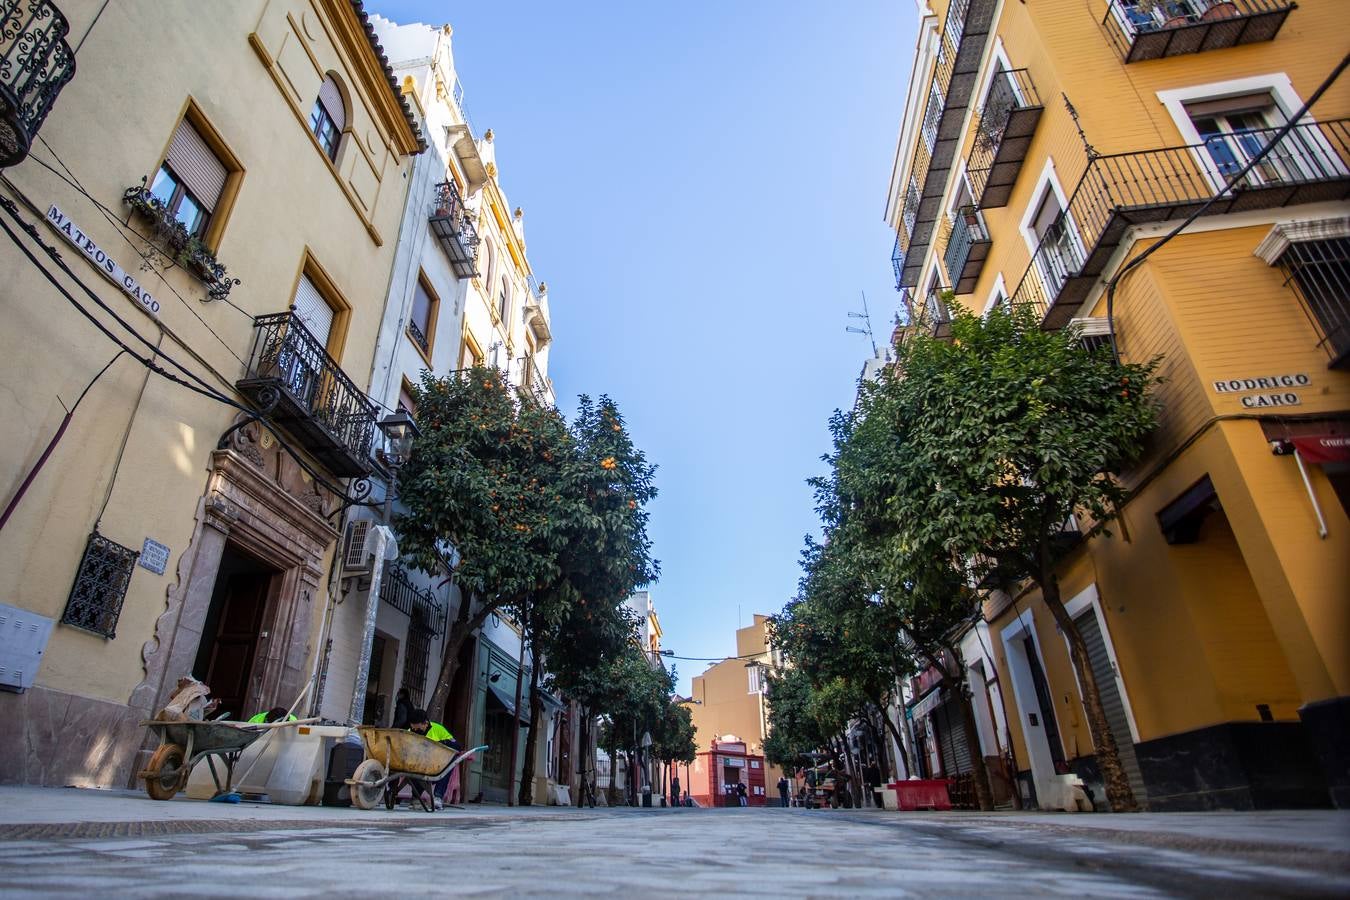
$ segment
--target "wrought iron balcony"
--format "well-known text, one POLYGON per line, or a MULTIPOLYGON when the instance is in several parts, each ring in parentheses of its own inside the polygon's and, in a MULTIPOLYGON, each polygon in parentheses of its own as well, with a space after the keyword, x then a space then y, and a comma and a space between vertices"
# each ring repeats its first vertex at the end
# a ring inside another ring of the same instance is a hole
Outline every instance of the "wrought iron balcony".
POLYGON ((1291 0, 1147 0, 1109 0, 1103 24, 1110 39, 1126 63, 1156 59, 1272 40, 1297 4, 1291 0))
POLYGON ((1000 208, 1007 204, 1043 111, 1043 106, 1026 69, 1000 70, 995 76, 984 106, 980 111, 974 145, 968 163, 968 174, 977 204, 981 209, 1000 208))
POLYGON ((0 169, 16 164, 27 156, 33 140, 63 87, 75 75, 75 56, 65 38, 69 32, 68 22, 58 8, 46 0, 0 0, 0 169))
POLYGON ((896 290, 901 292, 904 288, 902 281, 902 274, 904 270, 905 252, 901 234, 897 233, 891 260, 895 277, 896 290))
POLYGON ((437 185, 429 219, 432 231, 449 258, 452 268, 459 277, 473 277, 477 275, 476 260, 479 239, 472 221, 472 214, 466 209, 455 182, 447 181, 437 185))
POLYGON ((944 289, 939 288, 931 291, 924 297, 922 303, 915 303, 912 298, 906 296, 906 304, 908 308, 908 329, 911 333, 918 332, 940 340, 945 340, 951 338, 951 317, 944 289))
POLYGON ((255 337, 245 378, 236 383, 237 388, 261 407, 267 416, 286 430, 336 476, 360 477, 370 473, 370 453, 376 422, 377 406, 362 393, 328 354, 323 344, 305 327, 293 311, 255 317, 255 337))
POLYGON ((444 634, 446 621, 447 607, 439 601, 431 589, 418 586, 412 579, 408 571, 400 565, 392 565, 385 568, 381 578, 380 599, 394 609, 423 623, 436 638, 444 634))
POLYGON ((554 402, 553 390, 550 382, 542 373, 532 356, 525 356, 518 359, 521 382, 519 388, 520 394, 544 406, 552 406, 554 402))
POLYGON ((973 291, 977 282, 992 243, 979 211, 975 206, 967 206, 958 211, 954 221, 945 256, 947 269, 955 294, 966 294, 973 291))
MULTIPOLYGON (((1062 328, 1076 313, 1131 226, 1184 219, 1199 209, 1272 140, 1279 129, 1271 128, 1214 136, 1203 143, 1092 158, 1069 200, 1068 208, 1045 233, 1023 278, 1013 294, 1013 305, 1030 304, 1042 317, 1046 328, 1062 328)), ((1350 199, 1350 118, 1297 125, 1237 185, 1203 210, 1205 216, 1350 199)))
POLYGON ((914 155, 906 171, 909 177, 901 210, 897 250, 892 261, 899 260, 898 288, 916 286, 943 207, 943 194, 963 136, 966 114, 976 87, 980 65, 990 33, 995 0, 950 0, 940 37, 941 50, 925 95, 927 100, 917 124, 921 132, 915 143, 914 155))

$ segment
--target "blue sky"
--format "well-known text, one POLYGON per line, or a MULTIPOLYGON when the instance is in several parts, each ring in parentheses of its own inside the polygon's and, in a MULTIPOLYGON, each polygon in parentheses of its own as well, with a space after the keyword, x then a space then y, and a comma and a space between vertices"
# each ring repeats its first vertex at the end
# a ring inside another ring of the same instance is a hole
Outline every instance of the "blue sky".
MULTIPOLYGON (((450 23, 466 107, 477 129, 493 128, 502 183, 513 204, 524 207, 530 259, 537 275, 549 284, 554 336, 549 369, 565 410, 579 393, 608 393, 618 401, 638 445, 660 466, 651 526, 663 577, 652 589, 668 647, 681 656, 715 657, 734 653, 734 629, 756 612, 775 613, 795 590, 802 536, 818 527, 806 478, 821 471, 830 411, 849 404, 869 345, 844 329, 865 290, 879 339, 885 339, 897 304, 888 261, 893 237, 881 219, 914 38, 913 6, 897 0, 763 2, 454 4, 429 0, 368 0, 368 8, 399 22, 450 23)), ((677 661, 683 691, 705 663, 677 661)))

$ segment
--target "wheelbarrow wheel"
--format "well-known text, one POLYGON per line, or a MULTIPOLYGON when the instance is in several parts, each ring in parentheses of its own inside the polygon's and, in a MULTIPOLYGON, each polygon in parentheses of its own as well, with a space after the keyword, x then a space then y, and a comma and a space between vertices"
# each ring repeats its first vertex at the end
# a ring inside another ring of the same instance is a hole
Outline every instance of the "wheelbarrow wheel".
POLYGON ((181 790, 186 779, 187 772, 184 766, 184 749, 180 745, 168 743, 159 746, 151 757, 144 774, 148 796, 156 800, 170 800, 181 790))
POLYGON ((352 777, 351 796, 353 805, 364 810, 373 810, 383 797, 385 773, 383 765, 377 760, 367 759, 358 766, 352 777))

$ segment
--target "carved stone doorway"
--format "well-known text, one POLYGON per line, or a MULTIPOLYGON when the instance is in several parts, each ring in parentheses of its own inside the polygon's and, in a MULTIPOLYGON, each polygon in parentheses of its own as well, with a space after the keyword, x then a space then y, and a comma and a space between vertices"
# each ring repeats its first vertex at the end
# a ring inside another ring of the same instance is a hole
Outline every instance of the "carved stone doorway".
MULTIPOLYGON (((232 717, 244 717, 272 705, 291 705, 309 676, 313 625, 321 613, 326 594, 324 559, 339 534, 328 521, 336 506, 266 434, 251 425, 234 434, 230 448, 213 451, 207 489, 198 508, 197 524, 190 546, 180 559, 177 582, 169 591, 166 609, 156 622, 155 636, 141 648, 146 677, 133 691, 128 705, 148 718, 163 706, 180 677, 195 672, 202 649, 214 644, 219 634, 219 620, 212 631, 208 622, 223 572, 222 590, 228 590, 240 557, 250 560, 255 573, 271 572, 266 581, 266 604, 256 628, 259 639, 249 662, 244 709, 230 709, 232 717)), ((206 676, 213 665, 208 657, 205 671, 196 671, 198 677, 206 676)))

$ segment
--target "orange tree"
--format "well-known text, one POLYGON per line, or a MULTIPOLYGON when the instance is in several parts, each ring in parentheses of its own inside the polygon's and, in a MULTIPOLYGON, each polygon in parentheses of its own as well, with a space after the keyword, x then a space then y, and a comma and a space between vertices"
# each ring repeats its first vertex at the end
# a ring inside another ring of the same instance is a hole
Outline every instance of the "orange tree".
POLYGON ((1157 416, 1149 394, 1157 362, 1117 365, 1108 352, 1084 350, 1072 329, 1047 333, 1031 312, 995 310, 985 319, 959 312, 953 323, 951 343, 914 335, 898 347, 897 362, 874 383, 863 384, 855 412, 836 419, 834 466, 839 521, 850 528, 855 545, 871 548, 866 557, 888 600, 899 604, 934 637, 977 611, 965 584, 1034 585, 1068 643, 1108 799, 1115 812, 1137 808, 1108 724, 1083 638, 1063 605, 1056 569, 1073 542, 1064 525, 1075 515, 1084 515, 1103 531, 1127 493, 1114 475, 1138 462, 1157 416))
POLYGON ((523 806, 533 801, 531 771, 543 705, 539 692, 544 660, 552 673, 551 686, 579 699, 592 682, 585 675, 600 669, 617 653, 616 640, 632 639, 631 625, 624 615, 624 601, 635 589, 656 579, 660 565, 651 557, 647 505, 656 495, 654 468, 632 441, 615 402, 604 396, 595 401, 583 395, 570 428, 573 465, 569 469, 568 494, 581 513, 566 520, 564 541, 558 555, 556 578, 542 590, 529 596, 521 618, 536 663, 531 672, 531 719, 527 734, 519 799, 523 806))
POLYGON ((531 598, 557 582, 568 543, 592 515, 577 488, 582 464, 566 423, 556 410, 520 400, 499 370, 480 366, 438 379, 426 373, 413 393, 422 435, 400 477, 400 498, 407 511, 395 518, 402 552, 424 571, 434 571, 450 557, 456 558, 452 571, 464 599, 446 634, 441 665, 428 709, 442 711, 458 666, 463 645, 492 613, 521 611, 531 598))

